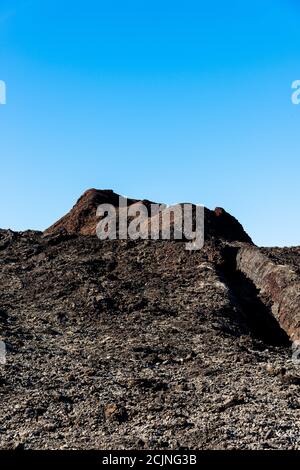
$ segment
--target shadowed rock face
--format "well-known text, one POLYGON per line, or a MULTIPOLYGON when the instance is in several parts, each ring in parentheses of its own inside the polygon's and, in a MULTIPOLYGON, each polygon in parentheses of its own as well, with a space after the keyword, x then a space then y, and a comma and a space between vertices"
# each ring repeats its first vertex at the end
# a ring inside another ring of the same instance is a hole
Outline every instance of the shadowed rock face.
POLYGON ((259 289, 261 294, 270 305, 272 313, 280 325, 293 341, 300 339, 300 277, 296 270, 289 264, 276 264, 266 255, 255 248, 248 247, 244 247, 239 250, 237 258, 237 269, 246 275, 255 285, 259 289))
POLYGON ((236 241, 253 244, 253 243, 250 237, 245 231, 242 226, 236 218, 231 215, 224 209, 219 207, 212 211, 205 208, 205 230, 206 238, 214 237, 218 239, 223 239, 230 242, 232 241, 236 241))
MULTIPOLYGON (((97 207, 101 204, 110 204, 118 209, 120 195, 110 190, 103 190, 89 189, 81 196, 70 212, 63 217, 43 232, 49 234, 64 230, 70 234, 95 235, 98 220, 96 216, 97 207)), ((228 241, 238 241, 252 243, 251 239, 244 230, 241 224, 231 215, 221 208, 217 208, 213 212, 205 207, 205 238, 215 237, 224 239, 228 241)), ((127 204, 130 206, 137 203, 142 203, 147 207, 149 215, 149 224, 151 224, 151 214, 150 207, 152 202, 147 200, 133 199, 129 198, 127 204)))

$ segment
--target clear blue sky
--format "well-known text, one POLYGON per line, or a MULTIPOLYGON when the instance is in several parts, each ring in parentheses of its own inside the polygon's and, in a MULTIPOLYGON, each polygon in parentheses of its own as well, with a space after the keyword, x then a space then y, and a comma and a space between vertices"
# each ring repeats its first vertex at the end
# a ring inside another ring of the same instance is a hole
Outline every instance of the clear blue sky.
POLYGON ((300 6, 298 0, 216 0, 212 2, 197 0, 87 0, 83 2, 74 0, 0 0, 0 79, 7 83, 7 106, 0 106, 0 227, 21 230, 29 228, 44 229, 69 210, 81 193, 89 187, 110 188, 125 195, 172 203, 190 201, 211 207, 222 206, 238 218, 258 245, 300 245, 299 137, 300 127, 300 107, 291 104, 291 83, 300 77, 300 6))

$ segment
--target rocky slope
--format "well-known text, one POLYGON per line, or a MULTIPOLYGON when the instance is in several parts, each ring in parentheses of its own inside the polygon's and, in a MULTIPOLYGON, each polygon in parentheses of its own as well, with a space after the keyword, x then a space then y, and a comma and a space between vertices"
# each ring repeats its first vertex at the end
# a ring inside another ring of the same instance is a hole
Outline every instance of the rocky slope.
POLYGON ((94 190, 85 194, 71 212, 44 233, 0 231, 0 337, 7 345, 7 364, 0 366, 0 394, 3 405, 0 411, 0 447, 33 449, 146 448, 169 449, 187 448, 210 449, 300 449, 300 367, 292 359, 290 322, 281 321, 275 306, 279 293, 287 286, 277 285, 275 292, 269 286, 279 265, 284 266, 284 273, 292 269, 294 291, 289 291, 292 302, 285 304, 285 318, 293 318, 298 293, 299 249, 258 249, 235 219, 223 210, 206 211, 206 242, 202 250, 187 252, 183 242, 167 241, 99 241, 94 235, 96 202, 114 199, 114 193, 94 190))

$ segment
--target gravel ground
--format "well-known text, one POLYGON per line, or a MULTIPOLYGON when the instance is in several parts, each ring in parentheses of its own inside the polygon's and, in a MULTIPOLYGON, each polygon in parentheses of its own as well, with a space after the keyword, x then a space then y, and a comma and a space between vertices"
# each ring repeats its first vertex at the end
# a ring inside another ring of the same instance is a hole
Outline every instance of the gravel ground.
MULTIPOLYGON (((101 242, 92 236, 72 236, 63 234, 44 236, 37 232, 17 233, 1 230, 0 238, 0 336, 7 346, 7 363, 0 366, 0 445, 2 449, 252 449, 300 449, 300 367, 292 362, 292 350, 286 342, 271 345, 260 337, 258 327, 254 331, 247 312, 220 267, 220 246, 216 241, 209 241, 203 250, 189 254, 179 242, 139 242, 113 241, 101 242)), ((295 249, 295 256, 288 250, 280 252, 281 261, 299 264, 299 249, 295 249)), ((271 256, 279 256, 275 248, 271 256)))

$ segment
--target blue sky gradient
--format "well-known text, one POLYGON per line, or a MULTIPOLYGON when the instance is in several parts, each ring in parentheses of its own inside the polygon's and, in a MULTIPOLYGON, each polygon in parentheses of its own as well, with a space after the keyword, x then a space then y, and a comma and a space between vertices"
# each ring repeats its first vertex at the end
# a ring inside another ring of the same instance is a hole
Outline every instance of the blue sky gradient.
POLYGON ((238 218, 258 245, 300 245, 299 148, 300 107, 291 103, 292 82, 300 78, 300 4, 294 0, 213 1, 143 0, 78 1, 0 0, 0 80, 5 80, 7 87, 7 104, 0 107, 0 227, 17 230, 46 228, 70 209, 82 192, 90 187, 111 188, 124 195, 172 203, 190 201, 211 207, 222 206, 238 218))

